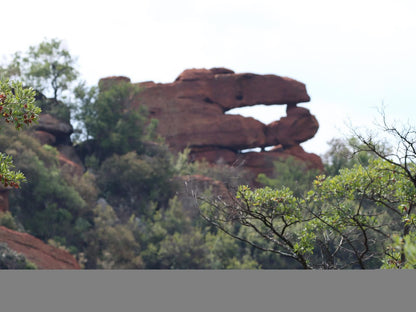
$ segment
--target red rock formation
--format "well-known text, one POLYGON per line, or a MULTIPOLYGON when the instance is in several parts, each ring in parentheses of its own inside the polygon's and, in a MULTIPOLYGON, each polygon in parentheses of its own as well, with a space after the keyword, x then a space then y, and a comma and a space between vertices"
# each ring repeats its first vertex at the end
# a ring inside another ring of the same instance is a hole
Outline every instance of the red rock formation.
POLYGON ((61 166, 66 166, 72 174, 82 175, 84 171, 83 165, 76 153, 74 148, 71 143, 70 136, 73 132, 73 128, 71 124, 58 119, 50 114, 41 114, 39 117, 39 124, 34 127, 35 130, 32 135, 42 144, 47 144, 56 147, 59 152, 59 156, 58 156, 61 166))
POLYGON ((282 118, 278 121, 273 122, 266 126, 266 142, 268 146, 280 144, 286 147, 297 145, 310 139, 314 136, 318 129, 319 125, 316 119, 306 108, 289 105, 287 112, 287 116, 282 118))
POLYGON ((267 152, 253 152, 242 154, 240 161, 244 163, 244 167, 248 169, 255 174, 256 177, 260 173, 264 173, 269 174, 273 172, 274 167, 273 162, 279 159, 280 160, 285 159, 290 156, 292 156, 298 159, 307 163, 309 169, 315 168, 323 171, 322 161, 318 155, 311 153, 305 152, 301 146, 297 145, 286 149, 279 148, 273 149, 267 152))
POLYGON ((28 234, 14 231, 0 225, 0 242, 7 243, 8 247, 24 255, 27 259, 35 264, 38 269, 81 269, 77 261, 71 254, 64 250, 45 244, 40 240, 28 234))
POLYGON ((73 126, 68 123, 60 120, 49 114, 40 114, 38 121, 40 123, 34 127, 38 131, 43 131, 55 136, 55 142, 58 144, 69 144, 70 140, 70 136, 73 132, 73 126))
MULTIPOLYGON (((158 131, 166 140, 173 151, 180 151, 190 146, 192 159, 204 159, 213 163, 224 162, 231 165, 237 160, 242 162, 255 173, 262 172, 271 173, 273 160, 291 155, 311 163, 312 167, 323 169, 322 162, 317 155, 307 153, 298 145, 314 136, 318 129, 319 125, 316 119, 306 108, 297 107, 297 103, 310 101, 304 84, 290 78, 273 75, 239 74, 224 68, 214 68, 212 69, 197 69, 185 70, 173 83, 161 84, 147 82, 136 84, 143 89, 131 102, 132 109, 144 104, 148 109, 151 116, 159 120, 158 131), (226 115, 225 112, 233 108, 255 105, 257 104, 287 104, 287 116, 268 125, 262 123, 252 118, 246 118, 239 115, 226 115), (264 152, 253 154, 240 154, 241 150, 258 147, 264 148, 270 146, 280 146, 280 152, 264 152)), ((130 81, 125 77, 111 77, 100 80, 100 85, 108 86, 119 81, 130 81)))
POLYGON ((200 148, 192 148, 190 154, 191 160, 200 160, 204 159, 210 163, 214 163, 222 164, 220 163, 230 164, 234 164, 237 159, 237 153, 232 150, 223 148, 207 147, 202 147, 200 148))

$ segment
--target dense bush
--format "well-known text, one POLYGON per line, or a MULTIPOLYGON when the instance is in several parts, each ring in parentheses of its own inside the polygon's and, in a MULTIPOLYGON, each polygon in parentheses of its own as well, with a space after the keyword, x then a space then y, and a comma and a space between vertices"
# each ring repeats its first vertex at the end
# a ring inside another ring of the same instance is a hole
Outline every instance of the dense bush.
POLYGON ((25 172, 27 183, 22 184, 21 188, 12 192, 10 196, 10 210, 28 232, 44 240, 55 237, 63 237, 69 245, 78 245, 81 233, 74 230, 74 226, 80 223, 87 209, 87 204, 74 187, 65 180, 57 158, 58 153, 56 149, 46 145, 42 146, 35 140, 25 133, 16 133, 6 130, 0 136, 1 148, 14 157, 17 168, 25 172))
POLYGON ((0 243, 0 269, 9 269, 13 270, 30 269, 34 269, 38 268, 34 264, 27 260, 25 256, 16 252, 8 247, 6 243, 0 243))

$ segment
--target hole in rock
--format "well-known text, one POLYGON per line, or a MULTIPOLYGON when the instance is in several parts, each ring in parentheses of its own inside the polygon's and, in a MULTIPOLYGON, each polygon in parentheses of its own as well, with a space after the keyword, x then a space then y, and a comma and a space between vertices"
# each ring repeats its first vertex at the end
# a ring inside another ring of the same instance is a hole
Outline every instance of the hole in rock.
POLYGON ((236 108, 229 110, 224 113, 234 115, 240 115, 244 117, 251 117, 265 124, 268 124, 274 121, 278 120, 282 117, 286 116, 286 105, 268 105, 260 104, 258 105, 248 106, 244 107, 236 108))
POLYGON ((260 152, 261 150, 261 148, 259 147, 255 148, 253 148, 241 150, 238 152, 241 153, 256 152, 260 152))
MULTIPOLYGON (((257 148, 253 148, 241 150, 240 149, 239 153, 243 153, 244 155, 244 153, 253 152, 260 152, 263 150, 259 147, 255 147, 257 148)), ((264 148, 264 151, 269 151, 274 148, 276 147, 274 146, 269 146, 264 148)))
POLYGON ((265 147, 265 151, 269 151, 274 148, 276 147, 274 146, 267 146, 269 147, 265 147))

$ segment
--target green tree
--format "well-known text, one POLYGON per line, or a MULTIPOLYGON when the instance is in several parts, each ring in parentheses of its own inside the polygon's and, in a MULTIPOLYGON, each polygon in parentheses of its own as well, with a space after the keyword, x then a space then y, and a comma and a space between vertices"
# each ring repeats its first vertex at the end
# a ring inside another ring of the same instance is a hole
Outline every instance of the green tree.
POLYGON ((144 146, 143 142, 149 139, 155 139, 154 130, 157 125, 157 120, 148 121, 147 109, 143 106, 136 109, 130 109, 129 102, 132 97, 140 91, 137 87, 127 82, 119 82, 108 88, 101 87, 98 93, 94 87, 90 89, 83 87, 79 87, 76 92, 77 96, 81 102, 80 108, 77 117, 80 122, 84 124, 87 139, 91 139, 84 144, 85 154, 97 158, 100 162, 114 154, 122 155, 132 151, 142 154, 144 150, 144 146))
POLYGON ((144 214, 151 203, 156 203, 158 208, 165 205, 173 194, 174 188, 174 184, 170 181, 174 171, 170 168, 169 153, 167 149, 163 148, 158 155, 151 157, 147 154, 139 155, 135 152, 130 152, 122 156, 116 155, 110 157, 104 161, 97 172, 97 183, 103 195, 116 210, 119 216, 124 219, 129 218, 132 213, 140 214, 144 214))
POLYGON ((89 191, 85 186, 85 182, 83 178, 67 180, 58 158, 59 152, 51 146, 41 144, 26 132, 18 132, 9 127, 5 127, 0 135, 0 149, 13 157, 16 167, 24 173, 28 182, 21 185, 20 189, 10 193, 10 210, 18 223, 23 225, 24 230, 43 240, 54 239, 66 240, 60 242, 68 247, 74 246, 81 251, 84 242, 83 233, 91 221, 89 207, 78 191, 78 189, 84 187, 81 194, 87 198, 89 191))
POLYGON ((383 141, 378 140, 374 137, 357 134, 354 154, 360 153, 365 160, 349 168, 339 169, 337 175, 330 177, 320 176, 314 181, 313 188, 308 192, 306 197, 298 197, 287 187, 276 189, 268 187, 252 190, 246 186, 240 187, 234 200, 227 202, 219 200, 205 200, 201 207, 204 218, 231 236, 261 250, 279 254, 296 260, 304 269, 321 268, 327 269, 350 268, 379 268, 384 262, 384 267, 406 268, 413 265, 414 257, 414 245, 416 194, 416 163, 415 132, 412 126, 401 129, 390 125, 383 119, 383 133, 391 136, 390 142, 398 144, 395 149, 387 149, 383 141), (235 231, 236 224, 248 229, 248 236, 235 231))
MULTIPOLYGON (((41 109, 34 105, 34 91, 29 88, 23 88, 20 82, 10 82, 7 80, 0 80, 0 107, 1 121, 6 123, 13 124, 18 131, 25 126, 29 126, 32 122, 36 122, 41 109)), ((24 176, 20 171, 13 171, 14 166, 12 161, 12 157, 3 153, 0 153, 0 181, 5 187, 9 186, 18 188, 21 182, 26 180, 24 176)))
POLYGON ((138 269, 143 268, 143 262, 140 255, 141 250, 140 245, 134 236, 129 223, 122 224, 111 206, 107 204, 105 200, 100 199, 94 209, 94 229, 90 232, 87 250, 88 268, 113 269, 138 269))
MULTIPOLYGON (((359 149, 365 146, 359 141, 357 137, 352 136, 351 138, 347 139, 334 138, 328 142, 330 146, 329 150, 323 155, 323 159, 326 175, 333 176, 338 174, 340 169, 347 168, 352 168, 356 164, 362 164, 363 166, 367 166, 370 160, 377 158, 373 153, 359 149)), ((384 141, 378 148, 388 150, 387 145, 384 141)))
POLYGON ((273 177, 269 177, 262 173, 258 175, 257 180, 259 182, 265 186, 268 186, 274 188, 288 187, 295 192, 295 195, 299 196, 303 195, 306 191, 310 189, 315 178, 319 173, 319 171, 315 169, 308 169, 306 163, 299 160, 292 156, 291 156, 286 159, 279 161, 274 162, 274 166, 273 177))
POLYGON ((75 68, 75 62, 68 50, 64 48, 61 40, 55 39, 45 40, 36 46, 31 46, 25 53, 17 52, 15 53, 12 61, 6 67, 0 68, 0 74, 9 78, 22 80, 25 84, 32 87, 41 92, 53 97, 56 102, 58 99, 58 95, 62 95, 62 92, 70 89, 71 85, 78 77, 78 72, 75 68))

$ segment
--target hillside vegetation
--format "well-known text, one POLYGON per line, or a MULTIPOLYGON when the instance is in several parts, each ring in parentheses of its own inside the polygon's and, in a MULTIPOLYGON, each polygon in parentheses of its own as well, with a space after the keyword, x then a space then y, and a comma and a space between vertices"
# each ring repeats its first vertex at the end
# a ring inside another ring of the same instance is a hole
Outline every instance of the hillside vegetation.
MULTIPOLYGON (((58 39, 31 48, 24 54, 18 52, 10 63, 0 68, 3 77, 21 81, 39 92, 35 104, 42 109, 42 114, 48 114, 77 127, 68 144, 76 150, 84 171, 76 175, 71 167, 60 162, 60 152, 56 146, 40 143, 34 136, 34 129, 19 131, 4 123, 0 132, 0 151, 12 156, 14 164, 27 180, 10 193, 10 213, 0 214, 0 225, 29 233, 52 245, 68 249, 85 269, 335 269, 414 268, 416 264, 415 226, 416 184, 416 141, 414 126, 397 128, 383 119, 382 129, 385 135, 391 135, 390 145, 357 133, 349 140, 334 139, 324 157, 325 172, 307 170, 307 166, 293 157, 275 163, 274 175, 258 175, 257 182, 265 187, 254 188, 246 183, 248 174, 243 169, 223 165, 213 166, 203 162, 189 162, 186 150, 177 154, 172 153, 162 138, 156 134, 157 120, 151 120, 145 106, 133 111, 128 106, 129 98, 141 90, 123 81, 109 86, 87 86, 79 80, 75 62, 67 51, 62 48, 58 39)), ((28 266, 22 259, 16 258, 21 264, 9 268, 28 266)))

